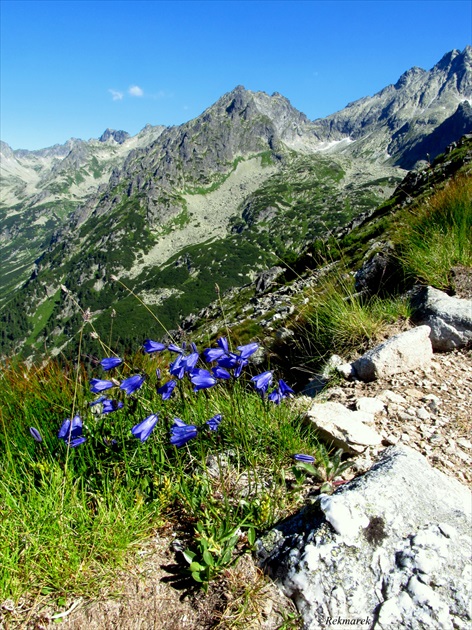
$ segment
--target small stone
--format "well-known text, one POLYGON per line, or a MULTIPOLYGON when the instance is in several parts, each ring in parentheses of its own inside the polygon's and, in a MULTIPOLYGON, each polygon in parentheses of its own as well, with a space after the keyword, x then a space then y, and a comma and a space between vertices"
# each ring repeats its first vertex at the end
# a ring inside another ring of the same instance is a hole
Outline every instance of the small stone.
POLYGON ((356 400, 356 406, 357 410, 375 415, 376 414, 381 412, 385 409, 385 405, 379 398, 371 397, 361 397, 356 400))
POLYGON ((419 400, 423 398, 425 396, 424 395, 420 390, 412 388, 406 388, 405 392, 409 397, 414 398, 419 400))
POLYGON ((402 421, 403 422, 411 423, 416 421, 416 415, 408 414, 410 413, 403 412, 399 411, 401 412, 397 412, 398 419, 402 421))
POLYGON ((327 402, 325 403, 314 403, 305 416, 305 421, 314 425, 321 440, 332 444, 336 447, 350 453, 356 453, 363 452, 367 446, 381 444, 381 437, 375 430, 365 423, 372 420, 373 415, 358 411, 352 411, 337 402, 327 402))
POLYGON ((348 380, 354 378, 355 376, 355 371, 353 365, 350 363, 346 363, 336 366, 336 371, 343 377, 348 380))
POLYGON ((430 415, 424 407, 420 407, 416 412, 417 417, 421 420, 426 421, 430 419, 430 415))
POLYGON ((405 404, 406 402, 405 398, 399 394, 396 393, 390 390, 385 390, 377 397, 381 400, 398 404, 405 404))
POLYGON ((458 438, 457 440, 457 444, 458 444, 462 447, 468 450, 472 450, 472 443, 466 439, 464 438, 458 438))

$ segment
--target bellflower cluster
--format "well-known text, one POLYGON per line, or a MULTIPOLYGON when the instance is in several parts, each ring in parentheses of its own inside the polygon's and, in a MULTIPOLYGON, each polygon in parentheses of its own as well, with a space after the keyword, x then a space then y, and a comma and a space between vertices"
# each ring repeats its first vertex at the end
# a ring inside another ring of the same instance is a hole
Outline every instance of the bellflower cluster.
POLYGON ((233 375, 236 379, 241 375, 243 368, 248 365, 248 358, 259 348, 259 344, 254 342, 246 345, 238 346, 237 349, 240 353, 230 352, 226 337, 220 337, 217 341, 218 348, 209 348, 204 351, 203 356, 207 363, 211 363, 216 362, 217 365, 212 370, 216 378, 222 378, 227 379, 231 377, 227 369, 233 369, 233 375))
MULTIPOLYGON (((157 381, 156 390, 164 402, 170 399, 179 381, 187 376, 193 387, 194 392, 211 388, 221 381, 239 378, 250 357, 259 349, 259 343, 252 343, 238 346, 236 351, 231 351, 226 337, 219 337, 216 343, 217 347, 204 349, 202 356, 206 363, 213 364, 206 369, 197 367, 200 355, 195 344, 178 346, 174 343, 166 344, 149 339, 144 340, 143 349, 146 354, 153 354, 166 350, 178 355, 171 362, 168 368, 171 378, 161 385, 161 370, 157 367, 156 372, 157 381)), ((95 378, 90 380, 90 391, 102 395, 88 404, 92 406, 102 404, 102 414, 108 414, 123 408, 124 404, 121 400, 114 400, 101 393, 115 387, 130 396, 140 389, 146 380, 146 376, 142 374, 135 374, 124 379, 121 383, 115 379, 105 380, 95 378)), ((201 429, 213 432, 217 431, 222 420, 221 414, 216 414, 200 428, 193 424, 187 424, 179 418, 174 418, 170 431, 170 444, 180 448, 196 437, 201 429)), ((267 371, 251 378, 257 392, 263 397, 267 394, 270 401, 277 404, 294 392, 283 380, 279 380, 277 385, 269 392, 273 379, 273 371, 267 371)), ((86 440, 82 433, 82 422, 79 416, 75 416, 73 420, 65 420, 57 436, 74 447, 86 440)), ((157 414, 153 413, 131 428, 131 434, 143 443, 149 438, 159 419, 157 414)), ((101 360, 100 364, 105 371, 111 370, 123 364, 121 357, 108 357, 101 360)), ((30 433, 37 442, 43 440, 35 428, 31 428, 30 433)))
POLYGON ((255 376, 251 379, 257 392, 263 397, 268 392, 268 400, 278 405, 283 399, 288 397, 292 394, 294 394, 294 390, 287 385, 281 378, 276 386, 269 394, 268 391, 273 379, 273 375, 272 371, 267 371, 255 376))

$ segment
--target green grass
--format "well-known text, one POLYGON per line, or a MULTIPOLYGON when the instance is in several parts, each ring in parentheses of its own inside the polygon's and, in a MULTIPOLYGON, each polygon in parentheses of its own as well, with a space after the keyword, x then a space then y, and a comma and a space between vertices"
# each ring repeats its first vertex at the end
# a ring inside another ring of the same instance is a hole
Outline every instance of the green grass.
POLYGON ((399 257, 407 276, 447 291, 451 284, 451 268, 457 265, 472 266, 472 176, 462 176, 453 180, 435 194, 407 217, 397 234, 399 257))
POLYGON ((349 359, 356 353, 362 352, 383 339, 390 326, 400 320, 407 320, 412 313, 406 297, 396 296, 381 298, 377 296, 365 298, 355 292, 353 278, 347 275, 343 276, 338 270, 311 292, 308 303, 302 312, 297 327, 301 353, 307 364, 318 368, 322 366, 332 353, 339 354, 344 358, 349 359))
MULTIPOLYGON (((149 376, 140 391, 130 398, 116 388, 109 396, 124 401, 124 407, 110 414, 100 414, 100 405, 90 407, 89 402, 98 396, 89 392, 88 376, 81 365, 76 369, 51 362, 45 367, 5 364, 0 374, 0 506, 0 599, 25 597, 83 595, 91 596, 111 585, 114 571, 126 562, 130 548, 162 527, 174 527, 202 570, 188 569, 204 584, 234 562, 242 546, 234 540, 234 532, 240 529, 247 534, 246 550, 256 534, 294 510, 300 497, 284 480, 292 465, 291 454, 298 452, 319 453, 318 441, 311 428, 302 426, 299 416, 284 401, 278 406, 263 399, 253 391, 248 374, 195 394, 188 379, 179 382, 170 401, 163 401, 157 393, 156 366, 164 371, 161 383, 168 381, 167 364, 176 356, 166 352, 159 357, 136 354, 112 375, 120 380, 129 374, 144 373, 149 376), (86 442, 71 450, 56 436, 63 420, 76 414, 82 418, 86 442), (169 443, 170 428, 176 416, 200 429, 197 437, 179 450, 169 443), (153 412, 160 417, 149 439, 142 444, 129 430, 153 412), (206 421, 218 412, 224 416, 217 433, 206 429, 206 421), (34 441, 29 427, 39 430, 43 442, 34 441)), ((89 374, 101 378, 110 377, 101 370, 88 368, 89 374)))

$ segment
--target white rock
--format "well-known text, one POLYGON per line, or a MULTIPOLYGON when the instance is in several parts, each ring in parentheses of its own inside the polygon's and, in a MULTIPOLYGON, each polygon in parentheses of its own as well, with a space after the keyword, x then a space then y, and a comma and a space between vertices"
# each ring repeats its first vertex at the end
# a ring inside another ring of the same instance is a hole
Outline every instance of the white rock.
POLYGON ((419 326, 406 332, 394 336, 366 353, 352 364, 357 375, 361 380, 371 381, 381 377, 385 378, 397 374, 422 369, 428 366, 432 357, 432 346, 429 338, 430 330, 429 326, 419 326))
POLYGON ((382 437, 372 428, 367 425, 373 422, 373 416, 360 411, 351 411, 339 403, 332 402, 314 403, 305 415, 305 420, 314 424, 321 440, 332 444, 337 448, 341 448, 348 453, 362 453, 367 446, 379 445, 382 437))
POLYGON ((340 365, 336 366, 336 371, 347 380, 352 379, 355 375, 355 371, 353 366, 352 363, 345 363, 340 365))
POLYGON ((472 497, 468 488, 434 468, 417 452, 404 446, 386 449, 381 459, 371 470, 340 487, 333 496, 322 495, 320 499, 286 521, 278 524, 276 528, 260 541, 259 556, 265 568, 273 578, 296 603, 306 630, 320 630, 328 627, 326 617, 345 616, 372 619, 371 627, 381 630, 429 628, 450 630, 470 625, 470 603, 472 599, 472 572, 470 562, 472 547, 470 532, 472 497), (300 549, 300 555, 289 553, 294 546, 300 549))
POLYGON ((356 510, 350 506, 346 506, 339 497, 326 495, 321 494, 319 499, 320 507, 325 516, 326 520, 330 523, 337 533, 350 540, 354 539, 358 534, 360 529, 368 527, 369 519, 360 510, 356 510))

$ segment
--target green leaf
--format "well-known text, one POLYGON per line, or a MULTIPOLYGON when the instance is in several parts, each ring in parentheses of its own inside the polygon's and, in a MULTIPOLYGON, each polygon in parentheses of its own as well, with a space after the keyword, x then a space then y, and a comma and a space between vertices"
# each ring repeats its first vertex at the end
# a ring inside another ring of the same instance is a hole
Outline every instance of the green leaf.
POLYGON ((195 561, 190 564, 189 569, 192 573, 195 572, 200 571, 202 571, 206 568, 199 563, 195 561))
POLYGON ((203 553, 203 561, 204 561, 206 565, 214 567, 214 559, 211 553, 207 550, 206 549, 203 553))
POLYGON ((188 550, 186 550, 182 552, 182 553, 186 561, 190 564, 191 564, 196 555, 196 553, 192 551, 188 550))

